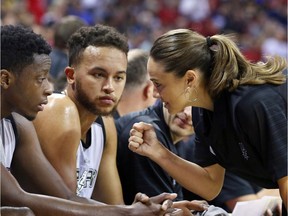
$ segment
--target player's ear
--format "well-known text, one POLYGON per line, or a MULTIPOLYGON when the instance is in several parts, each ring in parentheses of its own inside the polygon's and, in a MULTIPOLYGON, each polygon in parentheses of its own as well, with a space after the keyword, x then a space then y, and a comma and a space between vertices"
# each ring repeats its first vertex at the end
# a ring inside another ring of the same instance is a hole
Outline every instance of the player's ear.
POLYGON ((74 68, 70 67, 66 67, 65 70, 66 77, 67 79, 67 83, 70 84, 74 82, 75 78, 75 72, 74 68))
POLYGON ((153 92, 154 88, 153 83, 149 80, 148 80, 146 85, 145 86, 143 90, 143 94, 146 99, 154 97, 153 96, 153 92))
POLYGON ((14 82, 15 77, 14 74, 9 71, 5 69, 1 69, 0 75, 1 81, 0 79, 1 88, 4 89, 8 89, 10 85, 14 82))

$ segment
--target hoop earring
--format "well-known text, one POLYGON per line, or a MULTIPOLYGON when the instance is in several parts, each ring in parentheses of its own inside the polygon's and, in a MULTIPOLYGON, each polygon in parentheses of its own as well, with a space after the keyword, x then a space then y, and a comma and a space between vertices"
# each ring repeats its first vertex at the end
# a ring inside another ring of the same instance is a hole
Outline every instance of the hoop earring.
POLYGON ((192 90, 191 89, 191 87, 187 87, 185 90, 185 91, 184 95, 186 99, 190 102, 196 102, 198 99, 198 93, 195 87, 192 87, 192 90), (192 92, 190 91, 193 91, 195 92, 195 97, 193 98, 191 98, 192 92), (187 95, 188 93, 188 97, 187 95))

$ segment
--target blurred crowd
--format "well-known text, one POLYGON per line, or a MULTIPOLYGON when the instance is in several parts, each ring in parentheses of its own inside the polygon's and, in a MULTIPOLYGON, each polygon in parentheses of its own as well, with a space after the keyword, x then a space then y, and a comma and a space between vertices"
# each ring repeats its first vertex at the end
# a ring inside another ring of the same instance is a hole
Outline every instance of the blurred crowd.
POLYGON ((90 25, 101 23, 113 26, 128 37, 130 48, 140 48, 145 50, 149 50, 153 42, 158 36, 171 29, 180 28, 191 28, 206 36, 223 33, 232 35, 246 57, 252 61, 258 61, 269 55, 279 55, 287 58, 287 0, 1 0, 1 25, 10 24, 21 24, 32 27, 37 32, 42 34, 49 43, 53 46, 53 28, 58 21, 63 17, 69 15, 75 15, 80 17, 85 20, 90 25))

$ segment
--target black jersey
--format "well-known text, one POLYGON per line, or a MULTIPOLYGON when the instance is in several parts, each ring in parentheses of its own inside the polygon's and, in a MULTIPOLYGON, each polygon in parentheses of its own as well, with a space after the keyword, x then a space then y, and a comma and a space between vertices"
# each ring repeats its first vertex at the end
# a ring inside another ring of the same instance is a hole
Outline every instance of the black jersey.
POLYGON ((193 118, 193 123, 196 134, 196 146, 195 150, 198 163, 205 167, 213 164, 218 163, 225 168, 265 188, 278 188, 277 180, 287 175, 287 93, 284 88, 286 84, 279 86, 264 84, 266 85, 242 86, 233 92, 225 92, 214 101, 214 112, 199 108, 192 108, 193 118))
POLYGON ((116 125, 118 136, 118 142, 117 163, 119 174, 121 180, 123 191, 124 200, 127 205, 132 203, 137 192, 142 192, 150 196, 154 196, 163 192, 178 193, 177 200, 182 200, 183 198, 181 186, 159 166, 148 158, 137 154, 131 151, 128 147, 129 132, 134 123, 141 121, 152 124, 156 129, 156 133, 159 140, 163 145, 171 151, 177 154, 177 151, 170 135, 168 127, 164 120, 161 102, 157 102, 155 105, 139 112, 135 112, 124 116, 116 120, 116 125))
MULTIPOLYGON (((188 191, 183 188, 159 166, 147 157, 139 155, 131 151, 128 147, 129 132, 135 122, 143 121, 151 124, 154 126, 157 137, 162 144, 171 151, 181 157, 192 162, 195 162, 194 157, 195 136, 190 136, 189 140, 181 141, 174 145, 170 135, 170 131, 168 126, 165 122, 163 114, 163 107, 161 102, 157 101, 155 105, 148 108, 142 111, 129 114, 118 119, 116 122, 118 137, 118 141, 117 164, 123 190, 124 200, 126 204, 131 204, 133 202, 135 194, 140 191, 150 196, 153 196, 163 192, 174 192, 178 194, 177 200, 187 199, 188 200, 193 200, 198 199, 202 200, 204 199, 188 191)), ((255 187, 249 182, 231 173, 227 172, 226 173, 224 184, 219 196, 210 203, 228 210, 224 203, 230 199, 244 195, 257 193, 262 188, 258 187, 255 187)))

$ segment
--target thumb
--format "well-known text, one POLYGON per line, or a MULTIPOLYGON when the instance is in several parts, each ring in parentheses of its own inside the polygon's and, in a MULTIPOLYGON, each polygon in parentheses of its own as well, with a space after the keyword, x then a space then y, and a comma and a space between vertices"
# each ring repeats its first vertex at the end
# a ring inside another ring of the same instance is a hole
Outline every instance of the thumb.
POLYGON ((172 207, 173 203, 171 200, 168 199, 164 201, 161 207, 163 211, 165 211, 170 208, 172 207))

